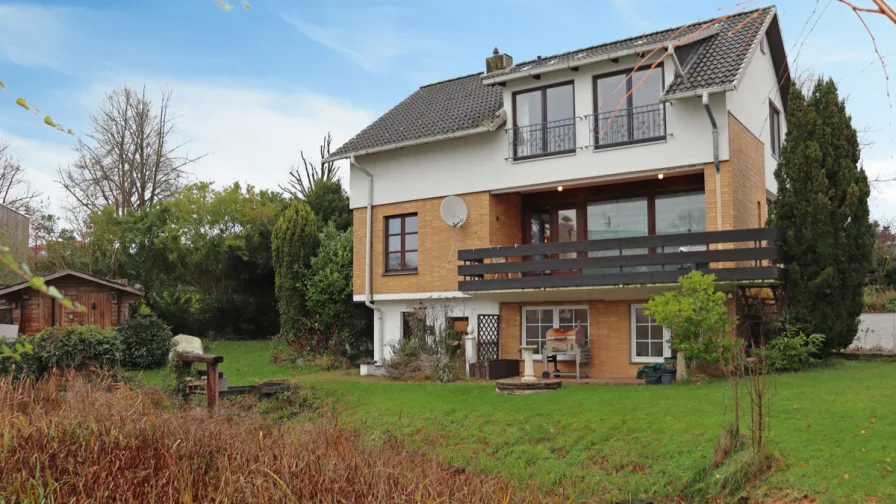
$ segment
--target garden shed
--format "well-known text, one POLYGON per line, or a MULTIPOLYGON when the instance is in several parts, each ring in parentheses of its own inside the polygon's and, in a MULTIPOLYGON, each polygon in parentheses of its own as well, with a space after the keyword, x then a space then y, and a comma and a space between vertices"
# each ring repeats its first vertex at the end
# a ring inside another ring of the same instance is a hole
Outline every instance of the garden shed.
POLYGON ((53 299, 31 288, 27 282, 10 285, 0 288, 0 324, 13 324, 19 326, 19 334, 34 335, 48 327, 58 325, 97 325, 104 328, 113 327, 130 315, 132 306, 143 297, 144 292, 137 288, 130 286, 124 280, 112 280, 69 269, 64 269, 44 277, 46 284, 59 290, 62 295, 86 308, 86 312, 65 307, 53 299))

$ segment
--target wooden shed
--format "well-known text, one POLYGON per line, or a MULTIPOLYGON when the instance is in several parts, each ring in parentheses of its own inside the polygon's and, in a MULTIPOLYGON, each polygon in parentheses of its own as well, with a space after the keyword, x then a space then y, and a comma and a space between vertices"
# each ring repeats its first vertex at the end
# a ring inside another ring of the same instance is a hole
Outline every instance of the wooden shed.
POLYGON ((0 324, 18 324, 20 334, 33 335, 50 326, 63 325, 97 325, 104 328, 114 327, 121 321, 129 317, 132 305, 144 296, 144 292, 121 281, 115 281, 70 269, 65 269, 44 277, 46 284, 55 287, 66 297, 86 308, 86 311, 66 308, 53 299, 29 287, 28 283, 24 282, 0 288, 0 324))

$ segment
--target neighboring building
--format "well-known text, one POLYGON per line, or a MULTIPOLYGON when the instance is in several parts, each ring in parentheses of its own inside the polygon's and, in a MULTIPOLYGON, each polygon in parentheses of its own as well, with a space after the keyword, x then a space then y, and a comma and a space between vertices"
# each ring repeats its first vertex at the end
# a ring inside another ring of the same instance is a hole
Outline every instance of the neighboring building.
POLYGON ((59 290, 62 295, 84 307, 84 311, 65 307, 55 300, 29 287, 26 281, 0 289, 0 324, 11 324, 18 325, 20 334, 33 335, 50 326, 95 325, 105 328, 117 326, 120 321, 130 317, 131 307, 145 295, 142 290, 130 286, 120 281, 114 281, 73 270, 65 269, 44 277, 46 284, 59 290))
MULTIPOLYGON (((23 263, 27 261, 30 230, 30 220, 28 216, 23 214, 0 203, 0 245, 4 246, 9 248, 12 255, 19 263, 23 263)), ((11 283, 19 280, 15 273, 0 265, 0 285, 11 283)))
POLYGON ((498 51, 486 60, 486 72, 423 86, 333 153, 328 160, 351 158, 350 197, 354 215, 354 299, 375 306, 375 359, 381 364, 401 338, 414 305, 446 311, 441 323, 469 328, 479 341, 479 360, 519 359, 523 343, 542 348, 550 328, 585 327, 589 343, 591 377, 633 377, 638 366, 670 355, 661 329, 642 310, 650 295, 674 288, 679 274, 692 267, 713 269, 723 290, 736 294, 738 287, 773 284, 779 277, 774 229, 761 229, 776 191, 773 175, 783 136, 790 78, 776 8, 769 7, 516 64, 498 51), (466 203, 467 220, 457 228, 444 223, 439 206, 452 194, 466 203))

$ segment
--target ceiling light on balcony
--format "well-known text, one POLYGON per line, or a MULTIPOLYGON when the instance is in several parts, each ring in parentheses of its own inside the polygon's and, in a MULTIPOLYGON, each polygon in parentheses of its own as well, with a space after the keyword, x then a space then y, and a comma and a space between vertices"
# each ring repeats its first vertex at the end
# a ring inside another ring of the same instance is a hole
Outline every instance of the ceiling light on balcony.
POLYGON ((664 178, 664 174, 663 173, 659 173, 661 174, 658 174, 658 179, 662 180, 664 178))
POLYGON ((557 189, 558 191, 562 192, 563 190, 563 186, 561 185, 562 186, 558 186, 557 189))

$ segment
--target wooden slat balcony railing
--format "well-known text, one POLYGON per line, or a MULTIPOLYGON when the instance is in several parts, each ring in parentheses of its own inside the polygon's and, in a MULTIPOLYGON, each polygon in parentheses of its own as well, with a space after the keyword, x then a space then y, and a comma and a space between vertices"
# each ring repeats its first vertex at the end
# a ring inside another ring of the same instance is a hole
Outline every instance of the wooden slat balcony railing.
POLYGON ((759 281, 772 283, 779 280, 782 269, 776 264, 784 259, 777 230, 773 228, 733 230, 538 244, 460 250, 457 258, 465 263, 458 267, 460 291, 479 291, 599 286, 662 284, 676 283, 679 277, 695 269, 715 274, 718 281, 733 282, 759 281))

